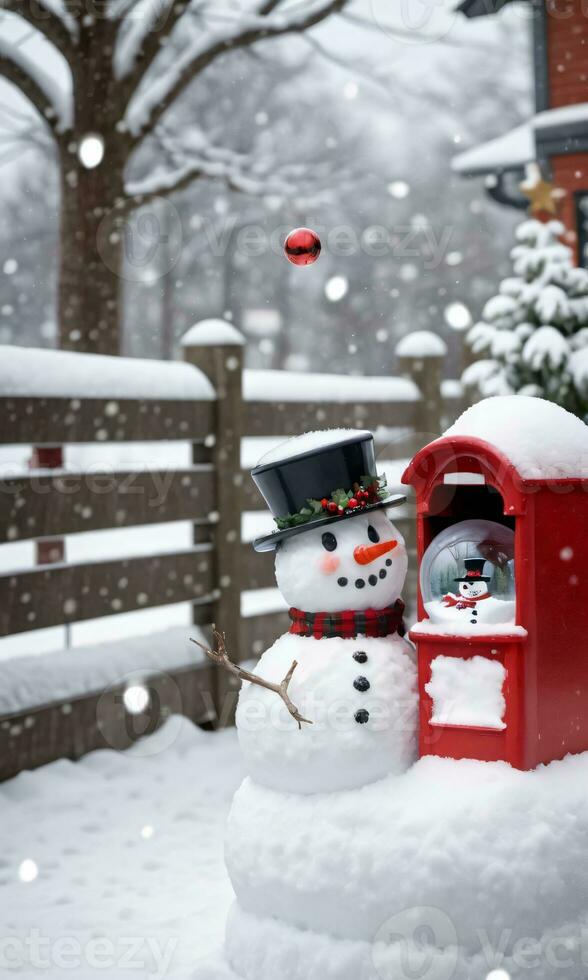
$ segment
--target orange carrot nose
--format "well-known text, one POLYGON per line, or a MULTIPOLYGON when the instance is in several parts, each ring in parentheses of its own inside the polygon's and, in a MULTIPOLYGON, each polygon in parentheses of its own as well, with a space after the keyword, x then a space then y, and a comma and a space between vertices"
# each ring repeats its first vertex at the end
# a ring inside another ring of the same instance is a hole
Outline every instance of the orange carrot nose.
POLYGON ((372 562, 382 555, 394 549, 399 543, 395 540, 388 540, 390 541, 381 542, 368 546, 357 546, 354 550, 353 554, 356 562, 361 565, 366 565, 372 562))

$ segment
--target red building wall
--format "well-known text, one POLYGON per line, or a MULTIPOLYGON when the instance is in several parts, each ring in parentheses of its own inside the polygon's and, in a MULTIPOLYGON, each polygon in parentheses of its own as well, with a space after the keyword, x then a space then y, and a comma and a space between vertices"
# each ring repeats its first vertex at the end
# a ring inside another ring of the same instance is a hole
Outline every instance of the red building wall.
MULTIPOLYGON (((551 110, 588 101, 588 0, 546 0, 546 53, 548 84, 548 105, 551 110)), ((567 229, 564 239, 576 252, 576 260, 579 264, 576 204, 574 196, 577 191, 587 192, 588 187, 588 152, 556 155, 550 158, 551 176, 555 187, 565 191, 565 196, 558 200, 557 215, 567 229)), ((546 219, 552 215, 544 214, 546 219)))
POLYGON ((576 262, 580 262, 577 249, 578 243, 578 236, 576 232, 576 208, 574 194, 578 191, 585 191, 588 187, 588 153, 579 153, 574 154, 555 156, 551 158, 552 178, 555 187, 566 191, 566 195, 558 200, 558 212, 557 216, 562 222, 567 230, 564 237, 566 244, 576 250, 576 262))
POLYGON ((554 108, 588 101, 588 0, 547 0, 546 6, 547 54, 547 64, 549 83, 549 107, 554 108))

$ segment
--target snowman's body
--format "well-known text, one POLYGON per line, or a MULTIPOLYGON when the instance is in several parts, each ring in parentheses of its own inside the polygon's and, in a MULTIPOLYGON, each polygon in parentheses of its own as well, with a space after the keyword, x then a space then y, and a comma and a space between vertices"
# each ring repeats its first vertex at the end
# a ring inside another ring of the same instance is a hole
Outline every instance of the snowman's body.
POLYGON ((302 637, 284 634, 262 657, 255 671, 271 682, 281 681, 295 659, 298 664, 290 688, 290 695, 304 717, 313 721, 312 725, 303 725, 301 732, 276 694, 248 684, 241 694, 237 716, 240 742, 250 774, 256 782, 280 791, 309 794, 354 788, 394 773, 404 772, 415 759, 415 699, 414 668, 408 654, 409 645, 399 637, 341 639, 302 637), (358 712, 368 712, 366 722, 355 721, 358 712))
MULTIPOLYGON (((416 751, 416 670, 411 645, 395 632, 387 636, 317 637, 285 634, 262 656, 255 672, 275 684, 284 678, 294 660, 298 663, 288 693, 304 717, 314 722, 299 729, 275 693, 247 683, 241 693, 237 714, 239 738, 249 772, 255 781, 278 791, 309 794, 357 787, 394 773, 404 772, 414 760, 416 751)), ((276 561, 277 582, 289 605, 310 613, 388 609, 399 598, 408 565, 403 538, 381 509, 293 537, 278 550, 276 561)))

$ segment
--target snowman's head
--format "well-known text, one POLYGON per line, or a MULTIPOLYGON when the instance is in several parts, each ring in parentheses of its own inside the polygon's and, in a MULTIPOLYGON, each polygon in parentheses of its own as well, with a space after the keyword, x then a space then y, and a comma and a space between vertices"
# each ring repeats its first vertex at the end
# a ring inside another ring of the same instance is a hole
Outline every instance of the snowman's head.
POLYGON ((381 609, 394 603, 400 596, 407 570, 407 557, 405 544, 401 534, 390 521, 384 510, 379 509, 290 537, 281 544, 276 553, 276 577, 279 588, 289 605, 310 612, 339 612, 344 610, 381 609))
POLYGON ((465 598, 474 599, 486 594, 489 590, 486 582, 479 579, 459 582, 459 594, 465 598))

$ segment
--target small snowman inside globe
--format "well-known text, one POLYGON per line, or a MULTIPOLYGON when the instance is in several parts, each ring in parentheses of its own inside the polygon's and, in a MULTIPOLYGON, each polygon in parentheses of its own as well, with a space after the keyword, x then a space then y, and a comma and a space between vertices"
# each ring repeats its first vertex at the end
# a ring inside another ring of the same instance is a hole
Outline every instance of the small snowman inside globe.
POLYGON ((492 597, 488 585, 491 580, 491 576, 484 576, 485 559, 464 559, 465 575, 455 579, 458 584, 459 597, 452 593, 447 594, 442 598, 445 606, 454 608, 458 611, 469 615, 471 624, 476 626, 478 614, 478 604, 484 600, 492 597))

